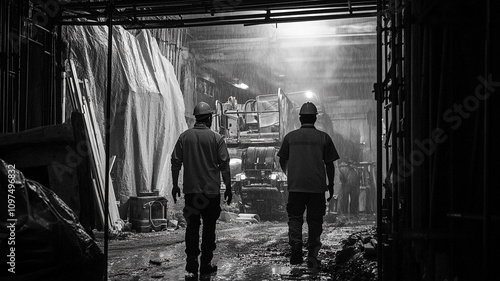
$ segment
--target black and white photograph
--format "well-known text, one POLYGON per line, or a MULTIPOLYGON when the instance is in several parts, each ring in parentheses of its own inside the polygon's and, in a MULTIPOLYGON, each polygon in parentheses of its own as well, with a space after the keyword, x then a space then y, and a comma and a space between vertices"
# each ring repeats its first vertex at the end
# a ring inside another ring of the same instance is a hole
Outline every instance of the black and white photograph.
POLYGON ((88 281, 276 281, 297 280, 342 281, 488 281, 499 280, 500 225, 500 153, 496 152, 500 137, 500 1, 493 0, 111 0, 0 0, 0 281, 75 280, 88 281))

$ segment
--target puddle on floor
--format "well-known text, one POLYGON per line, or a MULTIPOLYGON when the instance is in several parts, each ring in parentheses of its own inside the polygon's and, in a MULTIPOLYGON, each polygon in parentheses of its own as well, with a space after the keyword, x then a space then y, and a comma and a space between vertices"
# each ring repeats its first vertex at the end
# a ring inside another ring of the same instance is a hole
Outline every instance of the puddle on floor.
POLYGON ((236 264, 228 263, 220 267, 217 273, 211 276, 202 276, 199 280, 209 281, 207 280, 216 281, 249 281, 260 280, 264 281, 299 280, 315 280, 326 281, 331 280, 330 276, 322 272, 314 272, 306 267, 305 266, 293 267, 285 265, 273 264, 263 264, 248 266, 243 266, 236 264))

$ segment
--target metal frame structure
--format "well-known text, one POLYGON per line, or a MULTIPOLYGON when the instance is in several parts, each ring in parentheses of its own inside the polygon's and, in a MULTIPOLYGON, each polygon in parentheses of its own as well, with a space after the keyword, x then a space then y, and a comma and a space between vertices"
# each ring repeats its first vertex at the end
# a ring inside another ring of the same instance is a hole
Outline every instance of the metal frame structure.
MULTIPOLYGON (((492 1, 480 1, 468 6, 454 6, 454 1, 442 1, 448 4, 410 0, 378 0, 377 33, 377 82, 375 89, 377 102, 378 158, 377 189, 386 193, 378 195, 378 215, 377 219, 379 250, 379 280, 418 280, 420 274, 431 280, 444 273, 470 276, 474 274, 461 272, 472 268, 463 269, 457 256, 475 255, 478 260, 471 262, 478 269, 478 279, 487 280, 495 270, 492 264, 492 253, 499 248, 492 245, 493 225, 499 221, 491 204, 494 193, 492 171, 491 135, 488 135, 494 115, 490 110, 494 99, 484 101, 482 116, 477 118, 475 126, 485 126, 477 132, 484 135, 472 137, 484 146, 478 149, 464 141, 470 131, 446 131, 451 138, 447 144, 439 147, 442 151, 427 153, 422 161, 416 160, 418 148, 417 142, 431 136, 436 128, 447 129, 441 116, 448 106, 466 100, 475 82, 456 83, 465 88, 429 81, 433 75, 438 80, 470 78, 457 69, 431 70, 437 65, 453 65, 459 61, 485 76, 498 72, 493 63, 491 49, 495 41, 490 31, 499 25, 492 24, 492 1), (462 207, 456 201, 460 193, 468 189, 454 178, 465 178, 448 172, 462 172, 451 153, 459 154, 464 149, 477 149, 477 156, 464 156, 464 161, 481 159, 471 166, 484 167, 479 176, 473 177, 481 196, 469 199, 474 208, 462 207), (454 58, 453 64, 445 60, 449 53, 461 53, 441 35, 448 33, 466 34, 455 42, 466 42, 479 29, 465 25, 441 28, 469 11, 474 22, 483 30, 479 40, 470 44, 477 53, 466 54, 478 58, 476 62, 454 58), (426 22, 430 14, 442 20, 439 27, 426 22), (436 258, 435 245, 445 245, 440 254, 446 257, 440 262, 436 258), (462 247, 461 243, 468 244, 467 238, 474 240, 477 249, 462 247), (473 233, 459 233, 472 226, 481 226, 473 233), (383 123, 387 129, 386 137, 382 143, 383 123), (484 43, 484 60, 478 53, 484 43), (451 182, 449 186, 443 185, 446 181, 451 182), (449 19, 442 16, 449 13, 449 19), (442 167, 443 162, 450 167, 442 167), (438 194, 437 188, 444 190, 438 194)), ((474 127, 470 123, 463 126, 474 127)))
MULTIPOLYGON (((440 1, 406 0, 314 0, 308 1, 286 0, 237 0, 233 1, 217 0, 148 0, 144 1, 124 0, 97 1, 93 0, 63 1, 8 0, 0 2, 0 124, 1 132, 15 132, 34 127, 60 123, 64 111, 61 79, 55 76, 61 73, 62 51, 55 41, 61 34, 63 25, 100 25, 108 27, 108 78, 112 73, 112 26, 120 25, 127 29, 168 29, 207 26, 275 24, 279 23, 369 17, 377 17, 377 79, 374 88, 377 105, 377 205, 378 271, 379 280, 403 280, 410 275, 403 270, 413 270, 427 261, 415 261, 413 256, 417 243, 434 243, 451 238, 454 230, 463 230, 473 222, 481 221, 482 231, 479 237, 481 251, 450 251, 448 264, 460 266, 454 259, 454 253, 472 253, 482 260, 471 264, 483 266, 483 281, 494 269, 491 258, 495 248, 491 234, 499 218, 491 202, 496 193, 490 168, 494 157, 489 153, 495 140, 491 131, 495 120, 492 116, 497 100, 485 100, 481 118, 474 119, 478 124, 482 124, 480 141, 484 144, 477 156, 481 161, 481 199, 473 198, 469 201, 482 208, 469 215, 468 209, 453 205, 462 187, 448 186, 435 198, 426 198, 436 195, 436 186, 447 180, 456 183, 449 174, 441 180, 436 179, 439 172, 460 172, 464 170, 454 162, 448 170, 438 166, 443 161, 459 159, 443 154, 469 145, 463 140, 469 132, 455 131, 451 134, 455 139, 450 141, 451 148, 443 147, 423 165, 412 167, 408 161, 415 147, 414 138, 427 137, 433 124, 423 124, 435 121, 436 115, 444 113, 442 108, 436 110, 437 99, 443 99, 445 106, 462 100, 467 94, 455 85, 441 85, 428 80, 432 74, 444 81, 453 77, 469 77, 452 68, 445 73, 429 72, 435 58, 447 58, 448 53, 462 54, 447 41, 445 45, 440 42, 443 29, 427 22, 429 16, 443 18, 440 9, 454 7, 452 10, 444 9, 452 21, 468 23, 461 15, 471 16, 475 24, 459 25, 467 36, 476 35, 477 22, 483 22, 484 35, 473 37, 485 41, 471 43, 471 49, 479 53, 484 42, 484 61, 462 60, 464 64, 477 70, 485 77, 498 70, 490 60, 497 58, 493 51, 498 45, 495 35, 498 19, 492 16, 499 3, 495 1, 468 1, 470 5, 454 4, 454 0, 440 1), (50 74, 45 90, 39 91, 32 72, 35 56, 29 52, 40 44, 48 48, 42 51, 52 59, 45 66, 50 74), (437 212, 429 209, 448 196, 450 205, 437 212), (19 55, 13 53, 15 39, 22 39, 19 55), (451 222, 450 227, 436 230, 435 222, 451 222), (36 13, 46 18, 47 22, 36 21, 36 13), (38 29, 40 37, 32 36, 29 30, 38 29), (36 107, 37 113, 30 116, 27 111, 36 107), (440 88, 456 93, 452 98, 440 88), (57 9, 47 10, 47 4, 54 4, 57 9), (415 168, 415 173, 407 173, 415 168)), ((110 120, 111 91, 112 81, 108 79, 105 109, 106 123, 110 120)), ((465 43, 469 38, 461 37, 462 32, 453 28, 454 38, 465 43)), ((104 250, 107 259, 108 249, 108 227, 106 219, 104 250)), ((105 188, 106 197, 111 183, 107 177, 105 188)), ((477 81, 462 83, 472 88, 477 81)), ((433 258, 431 250, 419 248, 433 258)), ((468 152, 466 160, 477 159, 468 152)), ((106 144, 112 140, 106 131, 106 144)), ((484 97, 489 94, 485 86, 484 97)), ((106 169, 111 165, 107 160, 106 169)))
MULTIPOLYGON (((182 28, 199 26, 230 25, 240 24, 247 25, 293 22, 326 20, 348 18, 372 17, 377 15, 377 11, 381 11, 380 0, 341 0, 329 1, 325 0, 305 1, 294 1, 290 0, 270 1, 265 0, 251 1, 246 0, 234 1, 180 1, 152 0, 145 1, 121 0, 112 0, 108 1, 68 1, 59 3, 59 13, 55 19, 60 35, 61 25, 102 25, 108 27, 108 74, 105 114, 106 123, 110 120, 111 91, 112 85, 111 79, 112 71, 112 26, 121 25, 128 29, 182 28)), ((108 256, 108 222, 106 218, 104 229, 104 252, 106 260, 108 256)), ((105 206, 109 205, 108 193, 109 189, 109 177, 106 177, 105 192, 105 206)), ((106 170, 109 170, 109 145, 106 145, 106 170)), ((110 143, 110 133, 108 129, 105 133, 105 140, 106 144, 110 143)), ((109 209, 105 207, 105 216, 109 216, 109 209)), ((109 128, 108 124, 105 124, 105 128, 109 128)))
MULTIPOLYGON (((209 2, 203 1, 169 1, 152 0, 143 2, 129 1, 75 2, 62 5, 62 13, 58 25, 107 25, 109 30, 108 45, 108 78, 105 117, 108 123, 110 118, 111 90, 111 75, 112 25, 122 25, 126 28, 133 29, 191 27, 200 26, 241 24, 246 25, 323 20, 375 16, 377 9, 375 0, 314 1, 236 1, 232 2, 216 1, 209 2), (159 16, 164 17, 160 19, 150 19, 159 16), (222 14, 216 17, 215 14, 222 14)), ((108 256, 108 220, 106 220, 104 232, 105 238, 104 250, 106 261, 108 256)), ((109 177, 107 177, 105 188, 105 205, 108 206, 109 177)), ((106 144, 110 142, 110 133, 106 131, 106 144)), ((109 145, 106 146, 106 159, 109 159, 109 145)), ((106 169, 109 169, 109 160, 106 160, 106 169)), ((104 215, 108 217, 108 207, 104 215)))
MULTIPOLYGON (((179 28, 222 25, 253 25, 377 16, 377 79, 374 88, 377 105, 377 201, 378 280, 407 280, 402 266, 411 265, 415 266, 411 251, 412 243, 432 241, 450 237, 450 233, 428 233, 433 227, 418 229, 413 224, 423 224, 434 215, 428 208, 433 202, 425 197, 432 195, 425 187, 431 183, 437 184, 435 173, 446 169, 430 166, 439 163, 432 158, 432 163, 420 166, 414 174, 407 172, 414 168, 408 160, 415 145, 414 137, 427 136, 428 125, 418 122, 431 122, 440 111, 433 112, 437 98, 446 97, 444 93, 435 90, 436 85, 422 79, 431 76, 426 71, 432 55, 440 56, 441 49, 426 32, 436 32, 423 23, 428 15, 441 16, 440 12, 432 11, 439 3, 451 1, 383 0, 322 0, 300 1, 287 0, 273 1, 259 0, 215 1, 175 0, 147 0, 142 2, 130 0, 92 1, 73 1, 67 0, 59 4, 57 16, 51 18, 50 23, 55 24, 59 35, 63 25, 104 25, 110 30, 108 40, 108 78, 112 73, 112 58, 111 54, 112 30, 113 25, 121 25, 128 29, 179 28), (419 25, 410 18, 416 15, 421 16, 419 25), (417 97, 426 100, 421 105, 417 97), (423 91, 422 86, 430 88, 423 91), (384 124, 387 131, 384 135, 384 124)), ((471 200, 481 206, 482 213, 477 214, 440 212, 440 216, 447 216, 469 226, 471 221, 481 220, 481 264, 486 277, 493 270, 491 258, 494 246, 490 232, 498 219, 493 212, 492 198, 494 194, 492 173, 487 168, 492 162, 490 133, 494 119, 490 116, 496 101, 492 99, 486 101, 483 113, 484 133, 479 140, 485 142, 480 155, 484 169, 482 173, 482 202, 471 200)), ((13 93, 15 83, 21 85, 22 81, 13 79, 13 70, 21 61, 21 57, 9 56, 0 70, 0 99, 2 103, 2 131, 15 131, 5 117, 20 115, 13 111, 19 106, 13 101, 24 97, 13 93)), ((484 77, 495 71, 495 64, 489 61, 496 57, 492 51, 498 43, 494 35, 497 19, 491 16, 497 5, 496 1, 486 0, 484 6, 481 15, 470 14, 474 20, 484 18, 485 39, 484 77)), ((1 1, 0 21, 4 23, 1 28, 0 55, 11 54, 11 18, 10 8, 15 0, 1 1)), ((50 122, 58 123, 61 114, 59 110, 61 85, 57 84, 58 79, 54 76, 55 86, 50 118, 50 122)), ((110 121, 111 89, 111 79, 108 79, 106 102, 106 122, 110 121)), ((463 132, 454 132, 454 136, 460 138, 452 143, 455 147, 464 147, 463 132)), ((108 227, 106 219, 104 252, 107 260, 108 246, 108 227)), ((39 10, 44 1, 22 0, 39 10)), ((448 79, 459 72, 452 70, 438 77, 448 79)), ((61 51, 56 47, 54 53, 57 61, 61 62, 61 51)), ((457 10, 465 13, 471 6, 456 6, 457 10)), ((449 160, 447 155, 439 154, 437 160, 449 160)), ((105 193, 107 197, 110 178, 106 178, 105 193)), ((110 134, 106 131, 106 143, 110 143, 110 134)), ((475 30, 465 29, 468 35, 474 34, 475 30)), ((469 62, 469 66, 477 67, 480 63, 469 62)), ((442 50, 455 50, 447 45, 442 50)), ((452 19, 457 19, 459 15, 450 14, 452 19)), ((461 101, 459 96, 449 102, 461 101)), ((458 229, 457 223, 448 229, 458 229)), ((452 171, 463 171, 455 166, 452 171)), ((26 22, 19 20, 19 27, 26 22)), ((456 86, 445 89, 457 90, 456 86)), ((432 255, 432 250, 423 249, 432 255)), ((109 160, 105 167, 109 171, 109 160)), ((477 4, 483 1, 469 1, 477 4)), ((56 67, 55 73, 62 72, 56 67)), ((484 97, 488 94, 485 86, 484 97)), ((433 36, 443 34, 438 31, 433 36)), ((109 205, 109 197, 104 205, 109 205)), ((20 28, 14 32, 22 33, 20 28)), ((110 155, 107 145, 106 154, 110 155)), ((455 192, 452 186, 450 192, 455 192)))
POLYGON ((60 86, 55 76, 59 73, 55 62, 57 54, 61 52, 57 47, 55 34, 52 30, 51 22, 42 17, 36 18, 41 15, 40 8, 27 0, 12 1, 8 0, 0 3, 0 125, 0 133, 18 132, 36 127, 55 124, 59 122, 58 118, 61 114, 61 109, 55 105, 60 104, 60 86), (28 18, 26 14, 36 15, 28 18), (37 69, 33 67, 36 63, 37 69))
POLYGON ((411 120, 409 92, 410 86, 410 62, 407 58, 410 54, 410 40, 409 17, 404 16, 410 14, 409 0, 378 0, 377 31, 377 82, 375 86, 377 105, 377 135, 379 140, 377 144, 377 212, 378 258, 378 280, 401 280, 400 271, 396 268, 399 264, 400 252, 399 252, 401 233, 405 228, 403 224, 412 221, 408 218, 403 217, 405 208, 409 208, 410 178, 404 172, 408 163, 404 159, 409 154, 410 148, 409 137, 411 120), (385 126, 387 131, 385 135, 382 130, 385 126))
POLYGON ((113 10, 113 24, 122 25, 126 28, 138 29, 151 28, 169 28, 243 24, 248 25, 290 22, 324 20, 340 18, 365 17, 374 16, 376 11, 376 0, 345 0, 327 1, 323 0, 309 1, 267 1, 263 0, 253 1, 244 0, 234 1, 175 1, 153 0, 139 2, 128 0, 116 1, 110 6, 111 1, 91 2, 72 2, 62 5, 63 13, 59 24, 104 25, 103 20, 108 18, 108 10, 111 6, 113 10), (82 19, 93 21, 81 22, 82 19))

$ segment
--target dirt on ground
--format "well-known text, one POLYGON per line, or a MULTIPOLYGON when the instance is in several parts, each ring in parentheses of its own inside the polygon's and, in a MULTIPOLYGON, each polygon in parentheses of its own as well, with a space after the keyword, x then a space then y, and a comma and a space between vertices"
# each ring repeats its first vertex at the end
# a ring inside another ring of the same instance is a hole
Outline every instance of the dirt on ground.
MULTIPOLYGON (((355 218, 330 214, 325 217, 324 230, 321 238, 323 245, 318 256, 322 263, 322 267, 318 272, 308 269, 305 262, 299 266, 289 265, 288 227, 286 222, 266 221, 255 223, 250 223, 231 221, 227 222, 219 221, 217 225, 217 246, 213 263, 218 265, 218 273, 207 276, 201 276, 199 280, 270 280, 357 280, 376 281, 376 255, 365 253, 364 247, 372 243, 375 235, 374 229, 375 215, 361 215, 355 218)), ((163 231, 146 233, 124 232, 114 235, 109 242, 108 259, 108 280, 184 280, 185 252, 184 238, 185 228, 177 226, 163 231)), ((98 242, 102 249, 102 233, 96 233, 98 242)), ((305 222, 303 231, 305 243, 307 240, 307 225, 305 222)), ((304 256, 307 254, 304 248, 304 256)))

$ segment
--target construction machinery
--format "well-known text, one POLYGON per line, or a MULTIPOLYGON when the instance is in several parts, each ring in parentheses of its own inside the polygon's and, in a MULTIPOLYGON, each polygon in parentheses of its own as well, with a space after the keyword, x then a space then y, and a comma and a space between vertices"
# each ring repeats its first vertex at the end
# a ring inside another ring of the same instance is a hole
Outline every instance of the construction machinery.
MULTIPOLYGON (((302 101, 299 97, 304 96, 306 101, 311 99, 306 91, 292 93, 294 97, 290 97, 279 88, 276 94, 268 95, 260 95, 241 104, 232 96, 226 103, 216 101, 216 116, 212 125, 212 129, 224 136, 231 155, 231 173, 232 179, 231 184, 235 193, 239 198, 239 208, 241 213, 254 213, 259 215, 261 219, 280 219, 286 217, 286 206, 288 194, 287 187, 287 177, 281 169, 277 155, 283 139, 288 132, 300 128, 299 111, 302 101)), ((315 125, 330 134, 333 133, 331 119, 321 110, 315 125)), ((318 100, 313 100, 314 103, 320 104, 318 100)))
POLYGON ((216 102, 216 117, 211 128, 224 136, 231 155, 231 164, 232 187, 239 200, 239 208, 241 213, 254 213, 259 215, 261 219, 280 219, 286 216, 287 188, 287 177, 280 167, 277 153, 284 135, 290 131, 299 127, 298 114, 294 114, 295 106, 286 96, 280 88, 275 95, 261 95, 242 104, 238 104, 237 100, 232 97, 225 103, 216 102))

